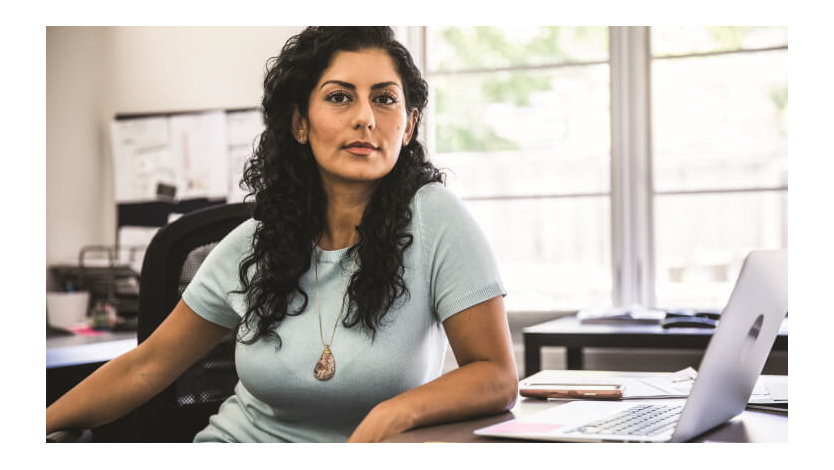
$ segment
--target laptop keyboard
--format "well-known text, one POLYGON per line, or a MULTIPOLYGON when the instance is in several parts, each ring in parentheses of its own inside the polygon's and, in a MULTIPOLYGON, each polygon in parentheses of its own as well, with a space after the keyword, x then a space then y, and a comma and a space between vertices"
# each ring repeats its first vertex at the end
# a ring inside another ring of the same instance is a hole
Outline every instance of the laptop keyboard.
POLYGON ((573 432, 598 435, 600 434, 613 435, 653 436, 673 429, 684 405, 666 405, 644 404, 634 406, 623 411, 599 420, 585 424, 571 431, 573 432))

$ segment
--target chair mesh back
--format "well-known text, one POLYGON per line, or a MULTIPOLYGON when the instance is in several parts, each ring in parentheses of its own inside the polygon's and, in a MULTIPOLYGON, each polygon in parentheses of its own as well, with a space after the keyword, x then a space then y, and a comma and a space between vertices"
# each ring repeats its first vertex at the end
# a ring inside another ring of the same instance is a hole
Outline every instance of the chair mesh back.
MULTIPOLYGON (((149 338, 180 301, 183 292, 208 254, 228 233, 252 216, 252 204, 234 203, 206 208, 188 213, 160 229, 149 244, 145 254, 140 281, 137 339, 141 343, 149 338)), ((217 411, 221 402, 233 393, 238 380, 234 365, 234 355, 237 331, 231 330, 221 342, 170 385, 149 400, 133 413, 136 439, 142 442, 190 442, 196 433, 207 425, 209 417, 217 411)))
POLYGON ((219 242, 214 242, 196 248, 190 251, 186 258, 186 259, 182 266, 179 278, 178 293, 181 296, 203 262, 210 252, 219 242))
MULTIPOLYGON (((181 407, 206 403, 220 403, 233 393, 233 388, 237 381, 237 376, 234 364, 234 351, 236 330, 233 330, 216 346, 205 356, 186 371, 175 383, 175 394, 177 406, 181 407)), ((179 279, 178 292, 180 297, 191 281, 202 263, 218 242, 200 246, 190 251, 182 267, 179 279)))

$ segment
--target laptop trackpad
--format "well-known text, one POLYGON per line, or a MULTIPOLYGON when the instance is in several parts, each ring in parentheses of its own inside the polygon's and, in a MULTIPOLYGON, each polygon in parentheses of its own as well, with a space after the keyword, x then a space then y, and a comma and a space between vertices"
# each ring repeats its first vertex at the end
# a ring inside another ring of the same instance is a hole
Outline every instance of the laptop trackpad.
POLYGON ((624 410, 633 406, 635 402, 618 402, 585 400, 583 401, 573 401, 560 405, 555 405, 545 410, 484 428, 476 431, 476 434, 523 438, 536 439, 551 435, 556 435, 580 425, 624 410))

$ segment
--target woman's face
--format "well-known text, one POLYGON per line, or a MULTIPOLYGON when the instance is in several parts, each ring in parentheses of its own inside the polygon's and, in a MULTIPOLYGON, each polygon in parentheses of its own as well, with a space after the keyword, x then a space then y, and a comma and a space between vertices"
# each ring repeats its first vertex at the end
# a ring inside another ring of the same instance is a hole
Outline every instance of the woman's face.
POLYGON ((374 182, 389 173, 397 161, 401 148, 410 141, 417 118, 417 109, 407 112, 403 85, 392 58, 384 50, 373 48, 355 52, 345 51, 337 52, 311 93, 306 120, 298 112, 294 113, 293 127, 296 137, 308 141, 325 183, 355 182, 374 182))

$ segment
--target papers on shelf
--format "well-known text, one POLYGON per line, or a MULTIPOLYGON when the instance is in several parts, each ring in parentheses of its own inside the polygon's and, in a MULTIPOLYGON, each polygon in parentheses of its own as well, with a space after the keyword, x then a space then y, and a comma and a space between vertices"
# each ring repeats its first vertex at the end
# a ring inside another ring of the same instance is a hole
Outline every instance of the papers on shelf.
POLYGON ((618 307, 596 308, 583 309, 577 313, 577 317, 583 324, 659 324, 666 318, 666 313, 664 310, 652 309, 640 306, 632 306, 630 307, 618 307))
POLYGON ((145 250, 159 229, 155 227, 121 226, 117 233, 118 245, 120 248, 117 254, 119 263, 130 265, 133 270, 137 273, 141 273, 142 264, 144 259, 145 250))
POLYGON ((113 161, 115 199, 117 203, 153 201, 160 199, 226 198, 230 202, 241 201, 245 194, 239 187, 244 165, 251 155, 264 126, 261 114, 258 110, 218 111, 179 113, 163 116, 117 119, 110 123, 111 148, 113 161))
POLYGON ((160 117, 139 119, 111 122, 110 129, 113 160, 115 200, 118 202, 134 200, 152 200, 156 198, 157 184, 176 185, 176 171, 169 145, 167 118, 160 117))
POLYGON ((239 187, 247 160, 251 157, 258 140, 265 127, 263 122, 262 113, 258 110, 227 113, 227 127, 229 142, 229 194, 226 202, 243 202, 246 192, 239 187))
POLYGON ((176 199, 207 198, 226 198, 228 191, 227 171, 228 159, 228 148, 227 125, 225 113, 220 111, 178 115, 170 117, 168 121, 170 138, 169 143, 176 179, 176 199))

